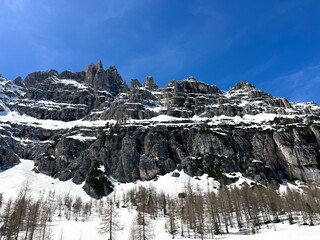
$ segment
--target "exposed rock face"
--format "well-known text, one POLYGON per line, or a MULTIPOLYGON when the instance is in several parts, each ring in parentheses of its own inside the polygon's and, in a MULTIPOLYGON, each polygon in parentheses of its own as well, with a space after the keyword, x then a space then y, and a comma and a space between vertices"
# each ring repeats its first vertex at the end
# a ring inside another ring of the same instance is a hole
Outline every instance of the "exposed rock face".
POLYGON ((150 90, 151 91, 158 89, 158 86, 156 85, 152 76, 148 76, 146 79, 146 81, 144 85, 146 89, 150 90))
POLYGON ((90 64, 85 72, 78 72, 74 73, 69 71, 64 71, 59 74, 56 70, 52 70, 45 72, 37 72, 29 74, 22 83, 20 78, 13 81, 17 86, 24 87, 25 95, 18 101, 14 103, 15 106, 21 114, 26 114, 39 119, 49 119, 67 121, 77 120, 85 117, 95 110, 103 109, 109 106, 114 97, 119 93, 123 92, 127 92, 128 89, 126 84, 118 73, 116 68, 112 66, 105 71, 100 60, 97 65, 90 64))
POLYGON ((77 72, 75 73, 67 70, 62 72, 58 75, 59 80, 60 79, 72 79, 78 82, 83 82, 86 76, 85 77, 85 72, 77 72))
POLYGON ((19 157, 14 151, 14 141, 9 140, 9 136, 0 136, 1 145, 0 148, 0 170, 6 169, 11 167, 16 164, 20 162, 19 157))
POLYGON ((139 81, 137 80, 139 79, 132 79, 130 83, 130 91, 132 91, 141 87, 141 85, 139 81))
POLYGON ((23 87, 25 87, 25 85, 22 78, 21 77, 17 77, 14 81, 13 79, 13 83, 18 86, 23 87))
POLYGON ((221 91, 218 87, 200 82, 192 77, 182 81, 173 81, 163 88, 159 88, 152 77, 148 77, 143 85, 136 78, 131 81, 129 89, 113 65, 105 71, 100 60, 97 65, 92 64, 84 71, 75 73, 68 71, 60 73, 54 70, 29 74, 24 81, 20 77, 11 82, 0 76, 0 167, 4 169, 18 163, 22 159, 33 159, 37 171, 65 181, 71 179, 76 185, 85 182, 84 189, 91 197, 100 198, 112 192, 111 176, 121 182, 129 182, 137 180, 149 180, 177 169, 182 170, 193 176, 206 173, 223 184, 231 183, 225 173, 239 172, 258 183, 265 184, 276 181, 280 183, 284 179, 291 181, 295 179, 320 182, 320 107, 313 103, 291 103, 283 98, 277 98, 256 88, 248 82, 241 82, 226 92, 221 91))
POLYGON ((105 71, 103 68, 102 62, 100 60, 97 65, 90 64, 87 69, 86 71, 85 82, 86 83, 93 87, 95 91, 108 91, 115 95, 116 95, 121 92, 125 92, 127 91, 127 87, 125 82, 124 82, 114 66, 108 67, 110 68, 105 71))

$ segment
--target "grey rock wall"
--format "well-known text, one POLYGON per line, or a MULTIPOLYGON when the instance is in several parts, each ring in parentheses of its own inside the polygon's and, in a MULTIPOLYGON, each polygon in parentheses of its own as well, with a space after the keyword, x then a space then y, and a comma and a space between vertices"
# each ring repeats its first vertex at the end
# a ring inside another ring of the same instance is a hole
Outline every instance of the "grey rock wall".
POLYGON ((245 82, 238 83, 227 92, 222 91, 216 86, 200 82, 192 77, 182 81, 173 81, 163 88, 159 88, 152 77, 147 77, 145 83, 141 84, 137 79, 132 80, 129 89, 114 65, 105 70, 100 60, 97 65, 90 64, 85 71, 75 73, 68 71, 60 73, 54 70, 29 74, 23 81, 20 77, 11 82, 2 77, 0 88, 0 168, 5 169, 19 163, 19 158, 33 159, 35 163, 35 171, 46 174, 64 181, 71 179, 76 184, 84 183, 84 189, 91 197, 100 198, 112 192, 111 176, 121 182, 130 182, 138 180, 149 180, 177 169, 182 170, 192 176, 207 174, 224 184, 231 183, 224 173, 239 172, 260 184, 279 183, 284 179, 320 182, 320 107, 313 103, 304 104, 290 103, 287 99, 275 97, 256 88, 252 84, 245 82), (50 129, 36 122, 37 119, 67 122, 82 119, 88 121, 105 120, 106 126, 95 127, 90 125, 50 129), (2 120, 4 116, 17 112, 34 118, 35 123, 30 123, 2 120), (266 116, 265 120, 257 120, 262 116, 266 116), (257 119, 252 122, 246 119, 257 119))

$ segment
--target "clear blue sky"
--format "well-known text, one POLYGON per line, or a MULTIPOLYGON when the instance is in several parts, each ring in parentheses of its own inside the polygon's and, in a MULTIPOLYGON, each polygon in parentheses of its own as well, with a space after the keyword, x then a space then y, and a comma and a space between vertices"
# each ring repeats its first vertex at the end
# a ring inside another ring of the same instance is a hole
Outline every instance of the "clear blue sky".
POLYGON ((259 88, 277 96, 283 96, 292 101, 320 101, 320 1, 316 0, 258 0, 128 0, 0 0, 0 73, 9 79, 19 76, 25 77, 30 72, 50 69, 80 71, 85 69, 89 63, 96 63, 100 58, 106 66, 115 65, 124 79, 129 82, 131 78, 138 78, 142 83, 147 75, 153 75, 157 83, 162 86, 173 79, 183 79, 189 76, 195 76, 198 80, 217 85, 226 91, 237 82, 247 80, 259 88))

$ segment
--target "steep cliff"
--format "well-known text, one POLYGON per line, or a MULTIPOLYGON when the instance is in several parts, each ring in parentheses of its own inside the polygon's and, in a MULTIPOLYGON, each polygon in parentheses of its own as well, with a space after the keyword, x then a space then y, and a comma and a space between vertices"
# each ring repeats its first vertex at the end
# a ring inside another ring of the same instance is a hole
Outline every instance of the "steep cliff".
POLYGON ((313 103, 292 103, 283 98, 277 98, 256 88, 248 82, 238 83, 228 91, 222 91, 218 87, 201 82, 192 77, 181 81, 173 81, 163 88, 159 88, 152 77, 147 77, 145 83, 140 83, 136 78, 132 80, 129 89, 114 66, 104 70, 101 61, 96 65, 90 64, 86 71, 74 73, 69 71, 60 72, 54 71, 30 73, 23 81, 20 77, 11 82, 0 76, 0 168, 8 168, 18 163, 21 158, 35 160, 35 170, 65 181, 71 179, 76 184, 84 184, 84 190, 92 197, 99 198, 108 194, 112 191, 111 177, 122 182, 130 182, 138 180, 150 180, 176 169, 183 170, 188 174, 194 176, 206 173, 223 184, 228 184, 235 180, 228 173, 239 172, 259 184, 279 183, 284 179, 291 181, 295 179, 320 182, 320 107, 313 103))

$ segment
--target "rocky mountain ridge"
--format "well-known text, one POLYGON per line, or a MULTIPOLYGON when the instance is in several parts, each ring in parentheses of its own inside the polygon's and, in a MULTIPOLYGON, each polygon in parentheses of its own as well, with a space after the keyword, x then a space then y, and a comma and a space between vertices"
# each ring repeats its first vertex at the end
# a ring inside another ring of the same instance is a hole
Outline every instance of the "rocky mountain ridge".
POLYGON ((320 107, 313 103, 291 103, 287 99, 275 97, 256 88, 248 82, 240 82, 228 91, 223 91, 216 86, 200 82, 191 77, 181 81, 171 81, 163 88, 159 88, 151 76, 147 77, 145 83, 141 83, 136 79, 132 79, 129 88, 113 65, 105 71, 100 60, 97 65, 90 64, 85 71, 75 73, 68 71, 60 73, 54 70, 31 73, 24 80, 20 78, 10 81, 0 76, 0 165, 2 169, 8 168, 18 163, 21 158, 35 160, 35 170, 65 181, 70 179, 76 184, 84 184, 84 190, 92 197, 99 198, 106 195, 112 191, 111 177, 121 182, 130 182, 138 180, 150 180, 176 169, 183 170, 191 176, 207 173, 225 185, 234 181, 228 173, 239 172, 261 184, 280 182, 284 179, 291 181, 298 180, 320 182, 320 107))

